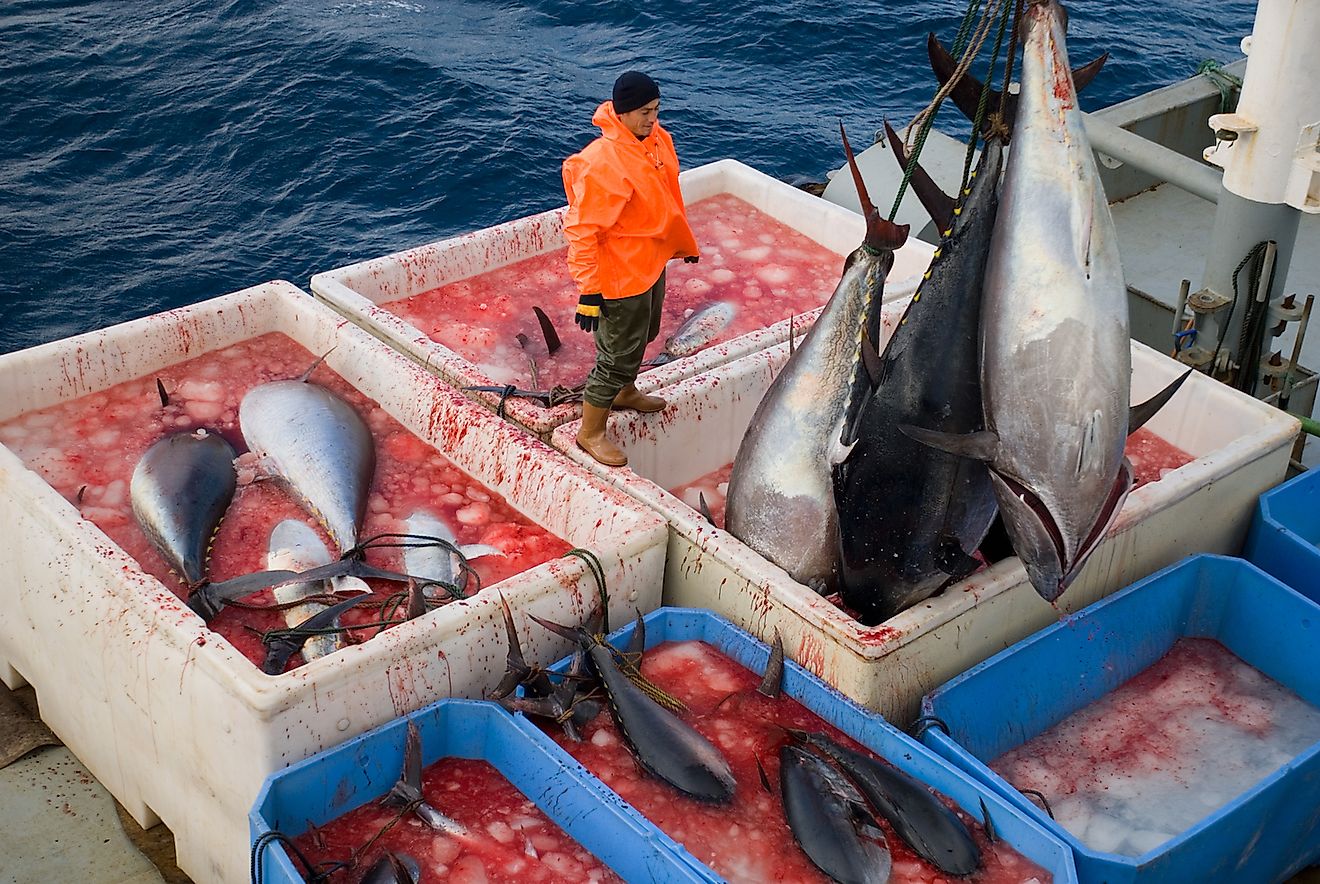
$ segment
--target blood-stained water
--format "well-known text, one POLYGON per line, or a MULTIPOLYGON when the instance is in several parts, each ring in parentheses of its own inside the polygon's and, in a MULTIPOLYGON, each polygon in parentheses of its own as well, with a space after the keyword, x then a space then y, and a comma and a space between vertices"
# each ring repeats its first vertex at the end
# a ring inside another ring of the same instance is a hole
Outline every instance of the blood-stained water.
MULTIPOLYGON (((786 741, 785 728, 825 733, 851 748, 866 750, 788 696, 770 700, 755 691, 761 678, 703 642, 665 642, 645 654, 642 674, 689 707, 681 716, 718 747, 733 769, 738 784, 733 803, 725 806, 700 803, 644 772, 629 753, 608 713, 599 714, 584 730, 582 743, 570 742, 559 728, 545 727, 549 735, 642 814, 730 882, 825 882, 830 880, 819 872, 797 845, 786 822, 780 798, 778 748, 786 741), (771 788, 764 788, 757 763, 763 768, 771 788)), ((978 883, 1049 881, 1050 875, 1001 842, 990 844, 977 823, 958 812, 975 837, 985 863, 975 875, 957 880, 978 883)), ((948 882, 949 878, 916 856, 885 822, 885 834, 894 859, 892 882, 948 882)))
MULTIPOLYGON (((1192 461, 1194 457, 1143 427, 1128 439, 1125 453, 1134 466, 1134 488, 1162 478, 1174 470, 1192 461)), ((699 510, 699 494, 703 495, 717 525, 723 527, 728 483, 734 465, 730 463, 690 482, 668 489, 676 496, 695 510, 699 510)))
POLYGON ((352 861, 352 867, 332 874, 329 880, 335 884, 354 882, 388 849, 414 858, 422 870, 419 884, 445 881, 455 884, 571 884, 621 881, 611 870, 581 847, 487 762, 447 757, 424 769, 422 782, 423 796, 431 806, 463 825, 468 833, 457 837, 432 830, 411 813, 400 816, 400 810, 372 801, 294 840, 311 862, 352 861), (373 838, 395 819, 395 823, 373 842, 373 838))
MULTIPOLYGON (((0 425, 0 440, 156 578, 184 599, 188 592, 137 524, 132 512, 128 480, 144 451, 167 434, 205 427, 222 434, 239 454, 246 450, 236 418, 242 395, 259 384, 298 377, 317 357, 283 334, 271 333, 171 366, 154 375, 124 382, 109 389, 24 415, 0 425), (170 396, 163 408, 155 385, 158 378, 170 396)), ((497 547, 506 554, 474 560, 483 587, 561 555, 571 547, 516 511, 504 499, 451 462, 322 364, 308 380, 328 388, 351 404, 370 429, 376 445, 377 464, 361 537, 405 530, 404 519, 423 508, 450 524, 460 544, 479 543, 497 547)), ((265 568, 271 530, 283 518, 301 519, 316 528, 328 550, 336 551, 328 536, 278 481, 256 481, 241 485, 213 540, 208 576, 215 582, 265 568)), ((280 611, 228 607, 209 625, 258 666, 266 655, 258 633, 287 626, 280 611)), ((381 603, 401 585, 384 582, 372 585, 377 594, 343 615, 344 624, 382 621, 381 603)), ((369 550, 367 562, 393 571, 403 568, 398 549, 369 550)), ((269 605, 275 600, 268 590, 242 600, 247 605, 269 605)), ((356 629, 347 640, 363 642, 378 630, 356 629)), ((302 663, 296 655, 289 666, 302 663)))
POLYGON ((1086 845, 1098 851, 1137 856, 1154 849, 1206 817, 1320 740, 1320 710, 1235 656, 1219 642, 1204 638, 1181 638, 1162 659, 1100 699, 1084 707, 989 764, 1017 789, 1034 789, 1045 796, 1056 819, 1086 845))
POLYGON ((702 497, 716 525, 723 528, 729 479, 734 465, 730 463, 686 484, 670 489, 672 493, 699 513, 702 497))
POLYGON ((1192 455, 1145 428, 1141 428, 1128 437, 1125 453, 1132 465, 1134 476, 1134 488, 1163 478, 1171 472, 1195 459, 1192 455))
MULTIPOLYGON (((595 358, 594 337, 577 329, 573 319, 579 295, 566 267, 566 249, 560 249, 381 306, 404 319, 435 340, 477 365, 493 383, 533 387, 529 357, 537 362, 540 389, 558 384, 571 387, 583 382, 595 358), (532 306, 540 306, 554 323, 564 346, 550 357, 532 306), (526 347, 518 342, 519 333, 527 339, 526 347)), ((665 303, 659 337, 647 348, 647 359, 655 357, 685 318, 707 301, 725 301, 736 307, 732 322, 711 343, 719 343, 820 307, 835 289, 842 272, 843 257, 731 194, 721 194, 692 203, 687 213, 702 252, 697 265, 674 260, 668 264, 665 303)))

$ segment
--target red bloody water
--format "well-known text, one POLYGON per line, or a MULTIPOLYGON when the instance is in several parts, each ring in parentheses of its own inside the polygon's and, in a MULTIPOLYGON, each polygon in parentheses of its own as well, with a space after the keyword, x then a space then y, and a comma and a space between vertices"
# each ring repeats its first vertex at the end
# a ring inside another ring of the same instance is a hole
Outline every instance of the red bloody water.
POLYGON ((730 463, 686 484, 671 489, 671 493, 696 510, 700 511, 700 497, 704 496, 708 509, 717 526, 723 527, 725 514, 728 483, 733 467, 730 463))
MULTIPOLYGON (((778 750, 785 740, 784 727, 826 733, 850 747, 867 751, 788 696, 772 700, 755 692, 761 678, 702 642, 665 643, 647 652, 642 664, 642 674, 689 707, 682 717, 718 746, 731 765, 738 783, 733 805, 718 806, 695 801, 641 770, 623 743, 608 713, 602 713, 584 729, 584 742, 570 742, 558 728, 545 728, 555 740, 647 818, 731 882, 828 882, 798 847, 785 820, 778 789, 778 750), (763 788, 757 766, 758 758, 772 787, 763 788)), ((1001 842, 991 845, 977 824, 960 812, 981 849, 985 865, 977 874, 957 880, 978 883, 1048 881, 1051 876, 1001 842)), ((919 858, 884 824, 887 840, 894 859, 893 882, 933 882, 949 880, 919 858)))
POLYGON ((1134 488, 1162 478, 1170 472, 1194 460, 1193 456, 1145 428, 1140 428, 1128 438, 1125 452, 1133 467, 1134 477, 1134 488))
MULTIPOLYGON (((298 377, 316 357, 283 334, 271 333, 177 364, 152 375, 19 417, 0 426, 0 440, 152 574, 182 598, 188 593, 136 522, 131 507, 128 483, 137 461, 151 445, 169 433, 207 427, 224 435, 239 454, 246 450, 237 422, 238 405, 246 391, 262 383, 298 377), (158 377, 170 395, 170 404, 162 408, 155 386, 158 377)), ((348 401, 369 426, 376 444, 377 465, 361 537, 406 530, 402 520, 423 507, 452 526, 460 544, 479 543, 499 547, 506 556, 488 556, 472 562, 485 586, 564 554, 570 546, 517 512, 501 497, 465 473, 322 364, 310 378, 348 401)), ((299 518, 316 527, 329 551, 336 552, 328 536, 278 482, 260 481, 240 487, 214 539, 209 576, 217 581, 265 568, 270 532, 282 518, 299 518)), ((228 607, 209 625, 258 666, 266 655, 256 631, 287 627, 282 613, 228 607)), ((379 602, 401 589, 399 584, 379 583, 377 595, 342 616, 345 624, 380 621, 379 602)), ((403 564, 398 550, 370 550, 367 562, 397 571, 403 564)), ((246 604, 269 604, 275 601, 268 590, 243 600, 246 604)), ((365 641, 375 630, 357 630, 348 641, 365 641)))
MULTIPOLYGON (((473 363, 494 382, 533 387, 527 355, 536 359, 541 390, 559 384, 570 387, 583 382, 594 361, 594 339, 572 323, 579 295, 566 267, 566 249, 559 249, 407 298, 381 305, 473 363), (540 306, 555 324, 564 346, 550 358, 532 306, 540 306), (525 351, 515 337, 521 332, 530 341, 525 351)), ((701 250, 701 263, 669 262, 661 334, 647 349, 647 359, 662 352, 666 340, 694 309, 709 301, 727 300, 738 309, 731 323, 712 343, 719 343, 823 305, 838 283, 842 269, 842 257, 729 193, 691 203, 687 213, 701 250)))
MULTIPOLYGON (((331 874, 331 882, 356 882, 387 849, 413 857, 422 869, 420 884, 443 881, 453 884, 492 884, 614 882, 621 879, 573 840, 487 762, 446 757, 423 771, 423 794, 428 804, 465 826, 469 835, 456 837, 432 831, 412 814, 406 814, 367 849, 352 869, 331 874)), ((374 800, 294 840, 311 862, 347 861, 400 813, 374 800)))

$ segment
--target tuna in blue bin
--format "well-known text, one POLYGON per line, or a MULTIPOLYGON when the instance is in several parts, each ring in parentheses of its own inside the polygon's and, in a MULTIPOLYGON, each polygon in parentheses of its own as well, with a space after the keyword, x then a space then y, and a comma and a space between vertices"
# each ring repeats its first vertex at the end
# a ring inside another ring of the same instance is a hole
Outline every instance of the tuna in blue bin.
POLYGON ((1320 602, 1320 470, 1309 470, 1260 495, 1242 556, 1310 599, 1320 602))
MULTIPOLYGON (((994 792, 953 767, 913 739, 890 725, 880 716, 861 707, 791 660, 785 659, 783 689, 786 694, 887 761, 944 794, 973 819, 983 821, 982 802, 989 813, 997 836, 1050 874, 1055 884, 1078 881, 1070 850, 1062 841, 994 792)), ((754 672, 763 672, 771 651, 767 645, 708 610, 670 607, 657 609, 643 618, 647 649, 668 641, 702 641, 754 672)), ((682 857, 699 874, 702 881, 719 882, 724 879, 662 833, 674 853, 682 857)), ((627 648, 636 628, 635 621, 609 635, 609 642, 619 649, 627 648)), ((547 736, 537 731, 546 748, 570 758, 547 736)), ((566 672, 572 658, 566 657, 551 667, 551 672, 566 672)))
MULTIPOLYGON (((630 882, 698 882, 704 880, 684 860, 673 855, 666 837, 644 820, 576 762, 552 745, 532 724, 493 703, 447 698, 267 777, 249 816, 252 844, 273 829, 295 837, 310 825, 320 826, 387 793, 400 776, 408 721, 415 722, 421 737, 423 766, 447 757, 479 759, 489 763, 581 845, 630 882)), ((300 884, 302 876, 282 846, 273 843, 262 851, 262 880, 274 884, 300 884)))
POLYGON ((1092 850, 1054 821, 1038 806, 991 770, 987 764, 1109 693, 1162 658, 1180 637, 1214 638, 1242 660, 1314 705, 1320 705, 1320 606, 1243 560, 1199 554, 1157 573, 1029 637, 948 682, 923 698, 923 715, 939 719, 922 734, 928 746, 999 793, 1072 847, 1081 884, 1208 884, 1212 882, 1278 882, 1320 858, 1320 740, 1223 807, 1144 855, 1133 857, 1092 850))

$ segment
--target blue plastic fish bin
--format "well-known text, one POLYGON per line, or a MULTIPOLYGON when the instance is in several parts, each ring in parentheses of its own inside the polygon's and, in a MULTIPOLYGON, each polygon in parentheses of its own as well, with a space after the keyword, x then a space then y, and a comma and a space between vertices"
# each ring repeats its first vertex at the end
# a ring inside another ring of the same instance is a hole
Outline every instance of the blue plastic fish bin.
POLYGON ((1260 495, 1244 549, 1243 557, 1311 599, 1320 602, 1320 470, 1309 470, 1260 495))
POLYGON ((1138 857, 1096 851, 1086 846, 990 768, 987 764, 1109 693, 1162 658, 1180 637, 1215 638, 1237 657, 1314 705, 1320 705, 1320 669, 1316 663, 1320 626, 1320 606, 1244 560, 1199 554, 1165 569, 1029 637, 953 679, 923 698, 923 715, 939 719, 922 734, 925 744, 992 788, 1072 847, 1081 884, 1205 884, 1209 882, 1278 882, 1320 858, 1320 742, 1315 743, 1236 798, 1161 845, 1138 857))
MULTIPOLYGON (((358 807, 383 797, 400 777, 408 722, 415 723, 420 733, 423 767, 447 757, 485 760, 495 768, 572 838, 629 882, 695 882, 703 880, 687 861, 671 854, 667 838, 556 746, 549 752, 546 738, 522 716, 513 716, 494 703, 447 698, 268 776, 248 818, 252 844, 272 829, 294 837, 312 825, 321 826, 358 807)), ((301 884, 304 879, 282 846, 272 843, 261 852, 263 881, 273 884, 301 884)))
MULTIPOLYGON (((983 824, 983 808, 989 812, 995 834, 1020 853, 1050 873, 1055 884, 1078 881, 1071 852, 1062 841, 990 789, 970 778, 873 712, 865 709, 786 657, 782 687, 784 693, 885 760, 950 798, 961 810, 983 824)), ((659 608, 644 617, 646 649, 668 641, 701 641, 754 672, 763 672, 770 654, 769 646, 707 609, 659 608)), ((687 861, 702 881, 719 882, 725 880, 662 832, 672 852, 687 861)), ((609 635, 608 639, 616 648, 627 649, 637 626, 635 621, 609 635)), ((569 758, 552 739, 537 730, 546 747, 569 758)), ((572 657, 565 657, 550 668, 552 672, 566 672, 572 657)))

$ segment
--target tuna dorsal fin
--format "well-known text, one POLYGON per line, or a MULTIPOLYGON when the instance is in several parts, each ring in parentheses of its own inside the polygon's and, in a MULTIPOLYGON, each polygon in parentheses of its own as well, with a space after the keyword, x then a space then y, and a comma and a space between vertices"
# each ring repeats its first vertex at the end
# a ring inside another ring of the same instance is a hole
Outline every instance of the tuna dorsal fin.
POLYGON ((1141 404, 1130 407, 1128 430, 1129 435, 1136 432, 1168 402, 1192 372, 1193 368, 1189 370, 1177 378, 1156 395, 1141 404))
POLYGON ((959 456, 990 463, 994 461, 998 452, 999 441, 996 433, 986 430, 965 434, 952 434, 904 424, 899 427, 901 432, 913 439, 935 449, 959 456))
POLYGON ((533 306, 533 310, 538 320, 544 338, 547 345, 548 353, 552 355, 561 347, 561 341, 550 319, 539 306, 533 306))
MULTIPOLYGON (((970 120, 975 120, 984 84, 969 73, 965 73, 949 94, 956 106, 970 120)), ((933 33, 928 33, 927 47, 931 66, 942 87, 951 78, 958 64, 933 33)), ((1092 61, 1072 70, 1075 89, 1079 93, 1094 79, 1109 58, 1108 53, 1104 53, 1092 61)), ((990 135, 992 130, 991 115, 1000 105, 1001 91, 991 88, 987 97, 987 114, 982 123, 982 135, 990 135)), ((1010 94, 1004 104, 1004 123, 1011 128, 1016 112, 1018 100, 1016 95, 1010 94)))
POLYGON ((840 120, 840 131, 850 170, 857 190, 859 201, 867 227, 863 245, 874 252, 897 250, 906 242, 909 229, 909 225, 898 225, 883 218, 872 202, 866 189, 864 181, 842 123, 840 120))
POLYGON ((158 377, 155 381, 157 392, 162 408, 169 406, 169 396, 161 380, 158 377))
MULTIPOLYGON (((910 181, 912 187, 925 209, 937 225, 941 234, 953 227, 955 200, 943 192, 918 163, 914 168, 910 181)), ((886 119, 884 126, 889 143, 901 168, 906 169, 908 165, 908 157, 902 141, 886 119)))

